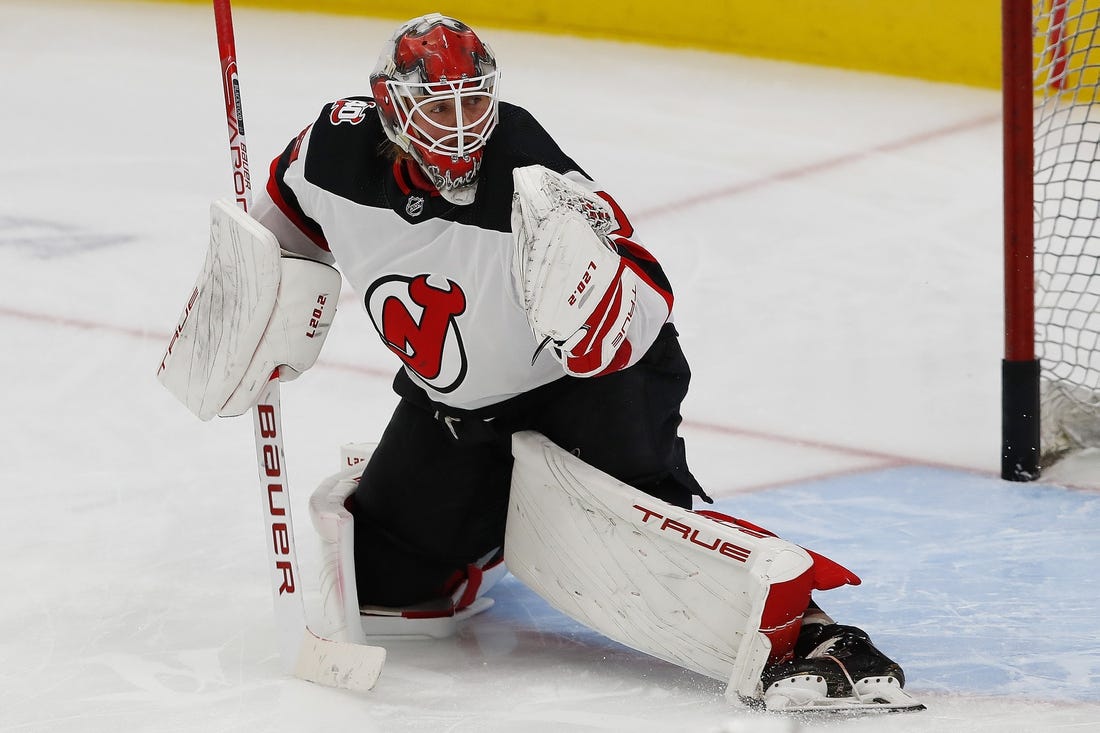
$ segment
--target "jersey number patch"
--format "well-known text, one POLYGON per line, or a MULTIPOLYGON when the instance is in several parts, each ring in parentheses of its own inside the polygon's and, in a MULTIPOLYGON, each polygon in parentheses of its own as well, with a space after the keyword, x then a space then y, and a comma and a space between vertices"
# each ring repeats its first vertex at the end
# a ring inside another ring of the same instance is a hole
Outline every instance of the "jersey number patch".
POLYGON ((379 279, 366 291, 365 302, 368 314, 386 346, 398 356, 409 369, 434 390, 441 393, 451 392, 461 384, 467 372, 467 358, 456 320, 466 309, 466 296, 458 284, 446 278, 444 288, 428 283, 429 275, 421 274, 412 278, 396 276, 379 279))

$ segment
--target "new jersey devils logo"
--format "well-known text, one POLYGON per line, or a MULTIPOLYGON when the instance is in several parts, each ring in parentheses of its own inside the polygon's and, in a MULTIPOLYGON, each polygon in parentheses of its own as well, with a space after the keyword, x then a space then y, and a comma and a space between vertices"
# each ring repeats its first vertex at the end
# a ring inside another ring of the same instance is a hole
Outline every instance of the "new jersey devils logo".
POLYGON ((454 391, 464 379, 467 369, 467 359, 455 318, 466 309, 466 297, 459 285, 446 278, 444 287, 438 287, 428 282, 429 276, 423 273, 414 277, 391 276, 377 280, 366 293, 365 302, 368 313, 383 341, 404 363, 411 370, 436 391, 444 393, 454 391))
POLYGON ((330 114, 330 120, 333 125, 338 125, 344 122, 356 125, 367 119, 367 111, 375 107, 375 103, 370 101, 347 99, 342 99, 333 103, 330 114))

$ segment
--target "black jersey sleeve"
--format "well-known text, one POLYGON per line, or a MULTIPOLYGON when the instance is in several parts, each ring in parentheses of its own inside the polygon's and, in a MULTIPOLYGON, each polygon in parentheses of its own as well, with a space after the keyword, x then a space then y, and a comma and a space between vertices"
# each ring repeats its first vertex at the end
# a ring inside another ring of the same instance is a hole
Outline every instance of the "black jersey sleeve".
POLYGON ((334 101, 323 108, 310 133, 304 173, 306 180, 331 194, 368 206, 388 206, 384 192, 384 182, 391 174, 392 161, 382 154, 381 149, 386 140, 373 98, 364 96, 353 96, 334 101))
POLYGON ((492 157, 506 161, 510 178, 510 169, 538 164, 560 173, 575 171, 591 179, 572 158, 565 153, 553 138, 529 112, 521 107, 502 102, 500 106, 500 123, 491 140, 490 146, 496 148, 492 157))
POLYGON ((312 217, 286 180, 286 171, 302 157, 303 177, 307 183, 333 195, 371 206, 387 206, 384 184, 390 163, 380 152, 380 144, 385 141, 373 98, 356 96, 341 99, 324 105, 315 121, 298 135, 272 163, 267 191, 282 212, 317 245, 328 251, 322 226, 312 217))
POLYGON ((329 247, 319 224, 304 212, 295 193, 283 180, 289 166, 298 159, 302 144, 312 127, 306 128, 293 140, 289 143, 282 153, 271 162, 266 191, 277 208, 304 234, 315 244, 324 250, 329 252, 329 247))

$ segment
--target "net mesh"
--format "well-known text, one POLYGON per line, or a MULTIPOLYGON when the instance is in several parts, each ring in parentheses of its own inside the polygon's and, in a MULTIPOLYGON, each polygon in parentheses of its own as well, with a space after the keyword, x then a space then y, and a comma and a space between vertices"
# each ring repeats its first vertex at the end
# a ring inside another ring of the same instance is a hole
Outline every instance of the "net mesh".
POLYGON ((1100 95, 1100 0, 1034 0, 1035 162, 1034 184, 1036 301, 1035 306, 1036 351, 1042 366, 1041 389, 1041 440, 1044 464, 1049 464, 1070 450, 1100 445, 1100 95))

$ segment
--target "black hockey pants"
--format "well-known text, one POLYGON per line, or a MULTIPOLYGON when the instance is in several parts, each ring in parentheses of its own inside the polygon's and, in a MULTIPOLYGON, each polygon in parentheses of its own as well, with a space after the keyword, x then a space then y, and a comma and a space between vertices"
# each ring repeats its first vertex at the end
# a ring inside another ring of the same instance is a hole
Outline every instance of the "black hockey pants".
POLYGON ((440 598, 468 565, 503 543, 512 465, 510 438, 514 431, 535 430, 592 465, 653 496, 688 509, 695 494, 707 498, 687 467, 684 442, 677 434, 680 404, 687 392, 691 372, 670 323, 640 362, 627 369, 597 378, 565 378, 478 413, 444 413, 401 373, 394 386, 402 397, 348 505, 355 517, 356 580, 361 605, 404 606, 440 598))

